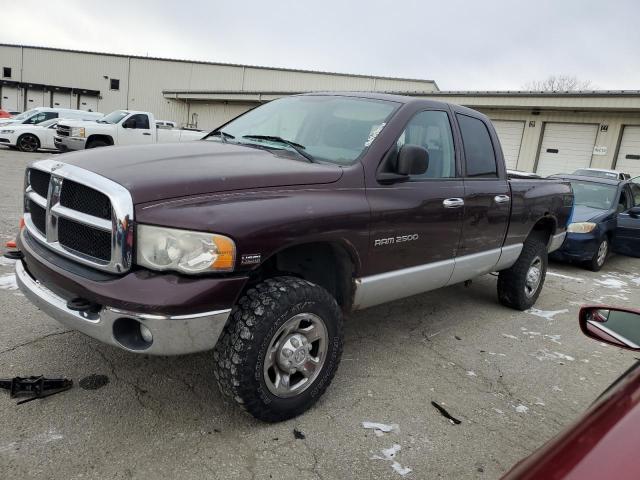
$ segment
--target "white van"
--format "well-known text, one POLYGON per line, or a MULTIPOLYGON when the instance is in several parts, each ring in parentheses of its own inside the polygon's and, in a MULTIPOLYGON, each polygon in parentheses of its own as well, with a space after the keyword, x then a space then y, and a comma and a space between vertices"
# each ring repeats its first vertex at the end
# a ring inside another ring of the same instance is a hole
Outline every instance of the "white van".
POLYGON ((0 120, 0 126, 21 124, 30 125, 34 125, 44 121, 56 118, 75 120, 88 120, 86 121, 96 120, 105 116, 102 113, 60 108, 38 107, 20 114, 14 117, 0 120))

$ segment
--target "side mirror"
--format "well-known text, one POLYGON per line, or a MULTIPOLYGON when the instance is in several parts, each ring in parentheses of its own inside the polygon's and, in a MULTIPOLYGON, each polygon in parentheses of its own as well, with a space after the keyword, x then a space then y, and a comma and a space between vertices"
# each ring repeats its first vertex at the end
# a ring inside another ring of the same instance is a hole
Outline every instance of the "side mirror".
POLYGON ((585 335, 596 340, 625 349, 636 351, 640 351, 640 311, 636 310, 605 306, 586 306, 580 309, 579 318, 581 329, 585 335))
POLYGON ((429 155, 427 150, 423 147, 417 145, 405 144, 401 148, 398 154, 396 172, 397 174, 406 176, 409 175, 419 175, 424 173, 427 171, 429 163, 429 155))
POLYGON ((640 206, 636 206, 628 210, 628 213, 630 216, 635 218, 640 217, 640 206))

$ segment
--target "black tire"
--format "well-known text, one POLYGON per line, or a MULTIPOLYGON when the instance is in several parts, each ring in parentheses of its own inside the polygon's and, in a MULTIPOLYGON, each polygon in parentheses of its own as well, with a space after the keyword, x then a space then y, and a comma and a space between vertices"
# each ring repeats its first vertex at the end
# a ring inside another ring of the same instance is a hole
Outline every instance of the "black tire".
POLYGON ((228 323, 214 350, 214 372, 219 388, 224 395, 234 400, 244 409, 257 419, 268 422, 277 422, 296 417, 310 408, 320 397, 330 384, 340 362, 343 346, 343 320, 341 311, 335 300, 324 288, 302 279, 284 276, 265 280, 247 291, 234 308, 228 323), (273 341, 282 342, 286 335, 278 333, 279 329, 299 314, 310 314, 322 320, 326 329, 326 351, 323 362, 316 375, 305 388, 294 396, 283 398, 272 393, 265 380, 267 376, 265 365, 267 354, 273 341))
POLYGON ((598 245, 598 247, 592 258, 584 265, 590 270, 596 272, 601 270, 605 263, 607 258, 610 251, 610 245, 609 241, 607 237, 603 237, 598 245))
POLYGON ((37 152, 41 145, 38 137, 32 134, 22 134, 17 140, 16 145, 19 151, 30 153, 37 152))
POLYGON ((497 288, 499 301, 504 305, 514 309, 522 311, 531 308, 537 300, 544 285, 548 263, 548 257, 546 244, 540 237, 532 236, 525 241, 522 252, 515 264, 508 269, 499 272, 497 288), (535 289, 530 288, 530 282, 528 282, 528 277, 530 269, 534 267, 534 263, 539 266, 539 280, 535 289))
POLYGON ((108 146, 110 144, 103 140, 92 140, 87 144, 86 149, 96 148, 108 146))

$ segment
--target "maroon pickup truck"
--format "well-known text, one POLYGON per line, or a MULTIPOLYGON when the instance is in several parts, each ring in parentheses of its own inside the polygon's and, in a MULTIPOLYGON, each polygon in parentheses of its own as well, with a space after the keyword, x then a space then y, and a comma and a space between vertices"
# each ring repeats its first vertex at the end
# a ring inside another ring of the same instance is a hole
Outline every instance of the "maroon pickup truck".
POLYGON ((548 252, 562 245, 574 198, 569 184, 560 180, 508 179, 499 140, 487 116, 455 105, 393 95, 336 93, 300 95, 276 100, 249 111, 193 143, 107 148, 62 155, 34 162, 26 171, 24 225, 18 239, 17 282, 32 302, 60 322, 98 340, 139 354, 176 355, 212 349, 216 380, 223 392, 260 420, 275 421, 291 418, 308 409, 328 387, 340 361, 343 345, 343 314, 460 282, 498 270, 498 298, 504 305, 521 310, 532 307, 544 286, 548 252))

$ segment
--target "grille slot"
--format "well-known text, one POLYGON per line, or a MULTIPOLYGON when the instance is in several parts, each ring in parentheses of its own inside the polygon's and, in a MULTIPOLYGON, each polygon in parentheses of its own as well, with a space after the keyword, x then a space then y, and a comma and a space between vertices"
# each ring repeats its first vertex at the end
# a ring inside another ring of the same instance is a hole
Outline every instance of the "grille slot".
POLYGON ((107 262, 111 260, 111 233, 106 231, 102 231, 80 223, 61 217, 58 218, 58 240, 61 245, 67 248, 88 256, 107 262))
POLYGON ((47 198, 50 178, 50 174, 36 169, 29 169, 29 183, 31 187, 37 194, 46 199, 47 198))
POLYGON ((93 216, 105 219, 111 219, 111 204, 107 196, 91 188, 67 179, 63 181, 60 199, 60 204, 65 207, 93 216))
POLYGON ((28 200, 28 209, 31 216, 32 221, 36 228, 44 235, 46 234, 46 210, 31 200, 28 200))
POLYGON ((60 126, 60 124, 57 128, 56 133, 57 131, 58 136, 69 136, 70 134, 70 127, 64 126, 60 126))

